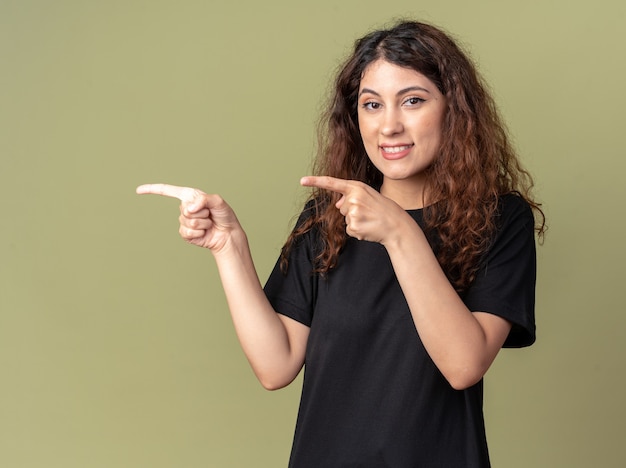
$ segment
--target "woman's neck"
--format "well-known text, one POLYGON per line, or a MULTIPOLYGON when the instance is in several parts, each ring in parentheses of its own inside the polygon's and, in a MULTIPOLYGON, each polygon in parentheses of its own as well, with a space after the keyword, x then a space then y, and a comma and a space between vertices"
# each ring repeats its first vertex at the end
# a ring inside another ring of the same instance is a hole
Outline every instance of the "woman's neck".
POLYGON ((380 193, 390 199, 394 201, 401 207, 406 210, 419 209, 429 204, 428 198, 425 194, 425 185, 421 183, 416 183, 416 181, 400 180, 391 180, 385 178, 381 186, 380 193))

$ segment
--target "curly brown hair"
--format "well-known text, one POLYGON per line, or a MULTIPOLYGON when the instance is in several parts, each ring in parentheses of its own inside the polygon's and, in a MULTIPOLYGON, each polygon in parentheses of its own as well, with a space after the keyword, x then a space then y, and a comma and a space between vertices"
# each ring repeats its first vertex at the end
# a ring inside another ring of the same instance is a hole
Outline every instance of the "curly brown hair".
MULTIPOLYGON (((421 73, 434 83, 446 98, 447 107, 442 127, 442 141, 437 158, 427 170, 426 188, 429 199, 439 201, 424 208, 425 232, 428 236, 436 232, 439 239, 438 260, 451 282, 458 291, 466 289, 473 279, 494 232, 499 196, 513 192, 527 201, 535 213, 537 234, 540 238, 545 230, 545 218, 540 206, 529 193, 534 183, 529 173, 523 169, 510 142, 494 101, 472 62, 447 34, 432 25, 413 21, 402 21, 390 29, 375 31, 356 41, 353 53, 339 70, 332 95, 318 129, 318 155, 314 167, 314 174, 361 181, 379 190, 384 176, 369 162, 360 134, 357 113, 358 90, 363 73, 370 64, 380 59, 421 73)), ((337 265, 339 254, 347 239, 344 218, 334 206, 341 195, 320 189, 313 189, 308 205, 310 212, 290 235, 283 249, 282 264, 286 270, 288 254, 299 237, 314 228, 320 236, 321 247, 316 262, 316 272, 325 274, 337 265)))

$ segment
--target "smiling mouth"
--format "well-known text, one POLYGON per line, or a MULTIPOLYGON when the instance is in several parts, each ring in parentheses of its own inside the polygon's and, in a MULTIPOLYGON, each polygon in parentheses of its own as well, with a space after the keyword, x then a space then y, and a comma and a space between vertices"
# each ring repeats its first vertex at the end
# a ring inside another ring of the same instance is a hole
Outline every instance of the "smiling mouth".
POLYGON ((381 148, 384 152, 393 154, 395 153, 399 153, 406 150, 410 149, 413 145, 405 145, 401 146, 381 146, 381 148))

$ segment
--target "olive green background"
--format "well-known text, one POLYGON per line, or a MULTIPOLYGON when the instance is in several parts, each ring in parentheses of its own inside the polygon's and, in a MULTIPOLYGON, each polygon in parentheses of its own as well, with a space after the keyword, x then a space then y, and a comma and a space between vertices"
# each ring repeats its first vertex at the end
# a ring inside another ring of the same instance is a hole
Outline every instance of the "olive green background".
POLYGON ((536 177, 536 193, 543 202, 551 226, 539 256, 537 296, 538 341, 531 349, 503 351, 487 376, 485 412, 494 468, 625 467, 626 405, 624 401, 626 334, 624 294, 625 109, 626 5, 621 0, 577 1, 368 1, 158 1, 0 0, 0 466, 10 468, 286 467, 298 402, 300 381, 283 391, 267 392, 256 382, 236 341, 211 255, 178 239, 176 200, 133 194, 136 184, 158 182, 195 186, 225 196, 248 232, 260 277, 264 282, 305 196, 297 180, 308 171, 314 148, 314 125, 331 76, 357 37, 400 16, 432 21, 452 32, 474 57, 492 87, 523 160, 536 177))

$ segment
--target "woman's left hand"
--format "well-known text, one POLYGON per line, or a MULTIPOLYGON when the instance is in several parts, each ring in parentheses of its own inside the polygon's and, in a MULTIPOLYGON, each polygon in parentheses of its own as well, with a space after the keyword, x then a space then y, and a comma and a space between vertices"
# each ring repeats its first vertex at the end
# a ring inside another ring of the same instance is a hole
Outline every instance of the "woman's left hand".
POLYGON ((384 244, 394 232, 398 222, 408 215, 397 203, 381 194, 366 184, 358 181, 340 179, 327 176, 309 176, 301 178, 301 185, 329 190, 343 195, 335 205, 345 218, 347 234, 359 240, 364 240, 384 244))

